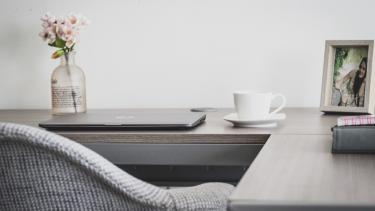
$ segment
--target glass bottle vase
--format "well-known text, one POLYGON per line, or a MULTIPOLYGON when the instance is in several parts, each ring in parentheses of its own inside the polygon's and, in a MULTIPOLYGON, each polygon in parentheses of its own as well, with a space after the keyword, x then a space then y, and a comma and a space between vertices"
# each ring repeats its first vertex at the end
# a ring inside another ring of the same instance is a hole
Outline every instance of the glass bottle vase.
POLYGON ((55 69, 52 74, 51 79, 52 105, 52 115, 60 115, 76 113, 81 113, 86 112, 86 97, 85 76, 83 71, 80 67, 75 64, 75 52, 65 53, 61 58, 61 64, 57 67, 55 69))

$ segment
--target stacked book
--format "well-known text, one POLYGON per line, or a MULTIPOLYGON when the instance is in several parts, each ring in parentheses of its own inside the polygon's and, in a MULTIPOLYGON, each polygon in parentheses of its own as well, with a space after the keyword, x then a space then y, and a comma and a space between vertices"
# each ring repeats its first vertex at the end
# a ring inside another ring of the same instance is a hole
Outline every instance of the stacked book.
POLYGON ((337 122, 337 126, 332 128, 333 137, 332 152, 335 153, 375 153, 375 115, 362 115, 360 116, 347 116, 338 118, 337 122))

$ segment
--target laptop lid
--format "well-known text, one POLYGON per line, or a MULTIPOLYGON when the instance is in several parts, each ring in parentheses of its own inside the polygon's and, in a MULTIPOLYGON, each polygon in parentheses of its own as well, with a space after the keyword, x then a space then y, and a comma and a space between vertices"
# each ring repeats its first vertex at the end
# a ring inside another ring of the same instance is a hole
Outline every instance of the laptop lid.
POLYGON ((79 114, 73 114, 61 116, 54 116, 50 119, 44 122, 39 123, 39 126, 51 130, 88 130, 92 129, 113 130, 140 129, 187 129, 194 128, 205 120, 206 115, 202 113, 183 111, 176 112, 162 111, 123 111, 116 110, 112 111, 96 111, 79 114))

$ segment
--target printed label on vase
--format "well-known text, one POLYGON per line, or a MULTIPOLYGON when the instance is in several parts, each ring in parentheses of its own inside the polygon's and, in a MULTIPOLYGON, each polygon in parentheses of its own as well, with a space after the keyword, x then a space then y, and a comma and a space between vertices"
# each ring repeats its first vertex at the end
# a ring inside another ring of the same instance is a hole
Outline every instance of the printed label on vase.
POLYGON ((84 94, 85 96, 84 90, 83 88, 77 85, 66 85, 60 84, 59 86, 56 80, 55 84, 53 80, 52 81, 52 105, 54 113, 54 114, 75 113, 85 112, 86 108, 84 94))
POLYGON ((82 106, 82 94, 81 90, 79 86, 53 86, 52 89, 52 93, 53 99, 52 101, 53 107, 58 108, 71 108, 78 107, 82 106))

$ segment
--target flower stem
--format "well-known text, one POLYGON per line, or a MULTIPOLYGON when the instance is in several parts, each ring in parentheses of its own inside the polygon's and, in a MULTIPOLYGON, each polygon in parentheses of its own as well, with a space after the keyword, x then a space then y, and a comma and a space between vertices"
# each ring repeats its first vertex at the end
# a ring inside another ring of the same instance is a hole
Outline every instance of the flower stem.
POLYGON ((64 54, 66 62, 68 74, 71 82, 71 95, 73 100, 73 104, 75 112, 76 114, 77 112, 77 106, 76 97, 77 93, 74 91, 73 80, 72 78, 70 69, 68 52, 65 50, 64 49, 65 53, 64 54))

